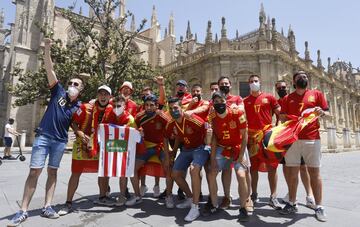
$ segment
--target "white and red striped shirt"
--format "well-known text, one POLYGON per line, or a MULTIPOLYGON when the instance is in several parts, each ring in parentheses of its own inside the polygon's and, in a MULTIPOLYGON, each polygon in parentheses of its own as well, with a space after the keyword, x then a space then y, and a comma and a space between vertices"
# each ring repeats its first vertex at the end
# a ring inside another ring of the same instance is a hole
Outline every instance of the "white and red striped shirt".
POLYGON ((119 126, 111 124, 100 124, 98 130, 98 134, 97 138, 99 143, 99 162, 98 177, 134 177, 134 171, 136 155, 136 143, 139 143, 141 139, 141 135, 137 129, 126 126, 119 126))

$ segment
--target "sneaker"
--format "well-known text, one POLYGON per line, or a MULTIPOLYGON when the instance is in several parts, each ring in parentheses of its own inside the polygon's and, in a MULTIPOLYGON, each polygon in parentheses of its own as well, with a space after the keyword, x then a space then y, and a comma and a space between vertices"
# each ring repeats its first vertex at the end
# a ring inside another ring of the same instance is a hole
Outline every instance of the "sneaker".
POLYGON ((199 201, 203 201, 204 197, 203 198, 203 194, 200 190, 199 199, 199 201))
POLYGON ((186 198, 186 197, 183 191, 179 188, 177 192, 177 199, 180 200, 185 200, 186 198))
POLYGON ((106 206, 114 206, 116 203, 117 202, 112 199, 108 197, 105 196, 100 198, 99 199, 94 201, 94 203, 99 205, 106 206))
POLYGON ((245 222, 249 221, 249 215, 247 211, 244 207, 243 207, 239 209, 239 221, 241 222, 245 222))
POLYGON ((121 195, 117 198, 115 205, 116 206, 121 207, 119 206, 123 206, 126 202, 127 200, 125 196, 121 195))
POLYGON ((192 200, 191 198, 187 198, 186 200, 181 203, 177 204, 176 207, 180 209, 190 208, 192 204, 192 200))
POLYGON ((254 212, 254 206, 253 202, 250 198, 248 199, 247 200, 245 205, 245 209, 249 212, 251 213, 254 212))
POLYGON ((107 191, 105 195, 107 196, 105 197, 110 197, 111 189, 109 185, 107 191))
POLYGON ((11 227, 20 225, 23 222, 28 218, 28 213, 21 210, 19 211, 18 211, 7 226, 11 226, 11 227))
POLYGON ((280 210, 282 209, 280 204, 277 198, 271 197, 270 198, 268 204, 273 208, 276 210, 280 210))
POLYGON ((165 197, 165 204, 166 208, 171 209, 175 207, 172 195, 168 195, 170 196, 165 197))
POLYGON ((142 185, 141 187, 140 185, 140 196, 143 197, 148 190, 148 187, 146 185, 142 185))
POLYGON ((59 214, 55 212, 51 206, 49 206, 44 208, 43 207, 41 214, 42 217, 45 217, 51 219, 55 219, 59 218, 59 214))
POLYGON ((166 189, 159 195, 158 199, 165 199, 166 197, 166 189))
POLYGON ((184 219, 185 221, 190 222, 194 221, 196 219, 200 216, 199 205, 193 204, 191 204, 191 208, 188 214, 187 215, 184 219))
POLYGON ((289 202, 289 196, 288 192, 285 196, 285 197, 282 198, 282 203, 285 204, 289 202))
POLYGON ((229 207, 231 203, 231 198, 229 198, 225 196, 224 196, 222 201, 219 207, 221 209, 225 209, 229 208, 229 207))
POLYGON ((131 198, 130 191, 129 193, 129 188, 126 188, 125 195, 125 196, 127 199, 131 198))
POLYGON ((281 209, 279 213, 284 215, 295 214, 298 210, 296 205, 291 205, 290 203, 286 203, 285 207, 281 209))
POLYGON ((72 207, 72 203, 70 202, 66 202, 63 207, 59 210, 58 214, 60 215, 58 216, 64 216, 72 212, 73 211, 72 207))
POLYGON ((254 206, 258 201, 259 203, 258 195, 259 194, 255 192, 251 194, 251 201, 252 199, 254 206))
POLYGON ((212 202, 209 200, 205 205, 203 210, 202 215, 206 217, 211 215, 217 212, 218 210, 217 208, 213 206, 212 202))
POLYGON ((314 209, 314 210, 316 209, 316 205, 315 202, 314 197, 310 196, 306 196, 306 207, 311 208, 309 209, 314 209))
POLYGON ((132 206, 142 203, 142 198, 138 196, 135 196, 131 198, 125 202, 125 205, 128 206, 132 206))
POLYGON ((153 188, 153 196, 154 198, 158 198, 160 195, 160 187, 157 185, 156 184, 153 188))
POLYGON ((327 221, 327 216, 323 207, 319 207, 315 209, 315 216, 318 221, 325 222, 327 221))

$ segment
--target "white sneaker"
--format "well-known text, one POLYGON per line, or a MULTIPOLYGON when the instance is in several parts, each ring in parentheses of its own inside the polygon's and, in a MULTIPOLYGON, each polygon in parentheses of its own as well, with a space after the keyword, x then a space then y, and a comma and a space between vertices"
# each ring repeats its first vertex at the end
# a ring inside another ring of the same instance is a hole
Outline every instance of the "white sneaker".
POLYGON ((166 208, 171 209, 175 207, 172 195, 170 195, 165 198, 165 202, 166 208))
POLYGON ((183 202, 176 205, 177 208, 181 209, 190 208, 192 204, 192 198, 186 198, 183 202))
POLYGON ((185 218, 183 219, 186 221, 191 222, 198 218, 200 215, 199 206, 195 204, 191 204, 191 208, 189 212, 185 218))
POLYGON ((146 185, 142 185, 141 187, 140 185, 140 194, 142 198, 148 190, 148 187, 146 185))
POLYGON ((115 206, 123 206, 127 200, 125 196, 121 195, 117 198, 115 206))
POLYGON ((160 195, 160 187, 157 185, 156 184, 153 188, 153 197, 158 198, 160 195))
POLYGON ((127 201, 125 203, 126 206, 132 206, 142 203, 142 198, 137 196, 135 196, 131 198, 127 201))
POLYGON ((311 196, 306 196, 306 207, 311 208, 309 209, 314 209, 315 211, 316 207, 316 206, 314 198, 311 196))
POLYGON ((96 204, 104 206, 114 206, 116 202, 116 201, 112 199, 107 197, 102 197, 104 198, 100 198, 94 201, 94 204, 96 204))

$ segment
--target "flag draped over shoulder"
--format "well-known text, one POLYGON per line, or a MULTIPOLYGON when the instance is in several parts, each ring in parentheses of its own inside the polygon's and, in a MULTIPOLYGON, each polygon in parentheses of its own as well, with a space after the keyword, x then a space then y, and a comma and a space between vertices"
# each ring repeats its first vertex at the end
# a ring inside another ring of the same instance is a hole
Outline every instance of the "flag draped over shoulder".
POLYGON ((286 152, 290 147, 298 138, 299 133, 309 124, 310 124, 318 119, 318 114, 317 116, 313 108, 309 108, 311 109, 304 110, 301 117, 290 115, 286 116, 291 119, 277 126, 272 128, 266 132, 264 138, 263 143, 265 148, 265 155, 270 159, 275 159, 280 160, 284 157, 286 152))
POLYGON ((99 147, 99 164, 98 177, 133 177, 134 173, 136 154, 136 144, 140 142, 141 138, 139 131, 133 128, 126 126, 120 126, 109 124, 99 124, 97 139, 99 147))

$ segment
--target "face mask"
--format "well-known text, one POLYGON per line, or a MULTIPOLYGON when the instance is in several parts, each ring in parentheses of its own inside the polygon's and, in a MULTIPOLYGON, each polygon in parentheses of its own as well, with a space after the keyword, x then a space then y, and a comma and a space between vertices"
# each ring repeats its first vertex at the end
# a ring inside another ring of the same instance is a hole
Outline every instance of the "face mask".
POLYGON ((174 110, 176 111, 170 111, 171 115, 174 119, 177 119, 181 117, 180 111, 178 110, 174 110))
POLYGON ((113 109, 113 113, 114 112, 116 116, 120 116, 124 111, 124 106, 120 106, 122 107, 117 107, 113 109))
POLYGON ((146 113, 147 117, 151 117, 155 115, 157 113, 155 112, 149 111, 145 111, 145 115, 146 113))
POLYGON ((79 91, 76 87, 72 86, 70 86, 69 85, 68 90, 67 92, 70 97, 77 97, 79 95, 79 91))
POLYGON ((277 90, 277 93, 281 99, 282 98, 284 97, 288 94, 287 93, 286 89, 279 89, 281 90, 277 90))
POLYGON ((195 95, 192 97, 197 97, 198 101, 202 100, 201 99, 201 95, 199 94, 195 95))
POLYGON ((299 78, 296 82, 296 87, 301 89, 305 89, 306 88, 308 83, 307 79, 301 78, 299 78))
POLYGON ((220 91, 225 94, 228 94, 230 90, 230 86, 219 86, 220 91))
POLYGON ((178 91, 177 94, 177 96, 181 97, 186 93, 183 91, 178 91))
POLYGON ((217 113, 222 114, 225 112, 226 108, 226 104, 224 103, 216 103, 215 105, 214 103, 214 108, 217 113))
POLYGON ((256 92, 260 90, 260 83, 258 82, 254 82, 256 83, 251 83, 250 86, 250 90, 256 92))

